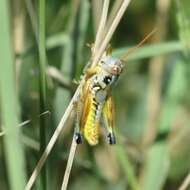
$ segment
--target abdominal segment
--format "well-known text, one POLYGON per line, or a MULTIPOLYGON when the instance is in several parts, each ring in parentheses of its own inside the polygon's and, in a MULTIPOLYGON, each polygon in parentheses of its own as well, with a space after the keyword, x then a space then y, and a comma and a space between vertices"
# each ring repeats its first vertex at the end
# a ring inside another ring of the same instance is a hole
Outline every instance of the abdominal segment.
POLYGON ((90 109, 88 113, 86 122, 84 126, 84 136, 90 145, 94 145, 98 144, 99 134, 99 127, 100 129, 99 123, 101 114, 102 104, 98 103, 94 100, 92 100, 91 103, 90 109))

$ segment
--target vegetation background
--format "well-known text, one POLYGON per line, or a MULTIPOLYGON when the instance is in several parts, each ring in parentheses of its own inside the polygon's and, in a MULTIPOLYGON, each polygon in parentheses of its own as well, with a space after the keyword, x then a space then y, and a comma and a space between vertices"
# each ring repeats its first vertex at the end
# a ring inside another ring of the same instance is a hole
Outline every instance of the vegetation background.
MULTIPOLYGON (((128 57, 125 70, 113 90, 116 107, 116 122, 117 146, 108 146, 102 134, 100 144, 95 147, 91 147, 85 142, 78 147, 71 173, 68 189, 89 190, 122 190, 126 189, 135 190, 177 190, 190 170, 190 98, 189 94, 190 86, 190 0, 132 0, 111 41, 113 48, 113 54, 118 57, 130 47, 136 44, 155 27, 157 31, 148 42, 128 57)), ((0 0, 0 125, 0 190, 14 189, 18 190, 23 189, 37 162, 44 148, 55 130, 71 98, 76 87, 73 80, 79 80, 83 68, 88 61, 91 53, 87 43, 93 44, 101 12, 102 0, 45 0, 36 1, 32 0, 0 0)), ((53 190, 60 189, 68 157, 73 131, 72 119, 70 118, 66 125, 49 157, 45 167, 35 184, 34 189, 41 190, 48 189, 53 190)))

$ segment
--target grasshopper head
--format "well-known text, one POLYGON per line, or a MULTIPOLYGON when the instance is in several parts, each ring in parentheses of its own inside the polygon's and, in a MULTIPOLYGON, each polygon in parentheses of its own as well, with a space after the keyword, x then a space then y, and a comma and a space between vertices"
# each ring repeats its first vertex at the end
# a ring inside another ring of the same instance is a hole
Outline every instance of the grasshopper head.
POLYGON ((114 57, 110 56, 105 56, 101 59, 100 66, 101 68, 109 73, 113 75, 120 75, 122 71, 124 66, 122 62, 120 62, 122 61, 114 57))
POLYGON ((122 62, 120 60, 109 55, 103 57, 102 58, 99 64, 100 71, 98 75, 99 81, 103 89, 104 88, 108 86, 111 86, 118 78, 122 71, 124 66, 122 62))

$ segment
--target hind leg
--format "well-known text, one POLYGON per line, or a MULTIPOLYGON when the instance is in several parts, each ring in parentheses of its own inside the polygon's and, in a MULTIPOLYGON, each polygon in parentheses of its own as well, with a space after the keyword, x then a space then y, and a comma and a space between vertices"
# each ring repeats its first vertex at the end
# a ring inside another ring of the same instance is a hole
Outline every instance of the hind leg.
POLYGON ((111 96, 109 96, 106 101, 103 109, 103 115, 105 123, 106 128, 108 132, 107 139, 109 144, 111 145, 116 144, 116 139, 115 137, 113 128, 114 124, 114 107, 113 100, 111 96))

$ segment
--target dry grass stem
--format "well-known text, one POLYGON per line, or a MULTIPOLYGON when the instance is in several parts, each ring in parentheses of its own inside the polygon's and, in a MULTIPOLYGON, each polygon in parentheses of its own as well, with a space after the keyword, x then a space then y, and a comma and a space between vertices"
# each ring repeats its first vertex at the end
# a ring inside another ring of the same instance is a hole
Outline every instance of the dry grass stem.
POLYGON ((23 122, 18 125, 18 127, 22 127, 30 123, 31 121, 32 120, 27 120, 23 122))
MULTIPOLYGON (((20 3, 16 3, 17 10, 14 17, 14 34, 13 32, 14 40, 14 51, 17 52, 21 52, 24 46, 24 34, 25 24, 25 20, 23 12, 18 11, 22 9, 22 5, 20 3)), ((22 63, 23 63, 21 59, 17 59, 15 60, 16 72, 16 86, 17 90, 19 86, 18 83, 19 85, 20 70, 21 72, 22 63)))
POLYGON ((97 33, 94 46, 93 51, 94 53, 97 52, 97 51, 100 46, 102 40, 102 36, 104 31, 107 19, 108 12, 109 6, 110 1, 109 0, 105 0, 103 6, 103 8, 101 16, 100 22, 97 33))
MULTIPOLYGON (((143 144, 144 146, 148 146, 154 140, 156 133, 156 125, 158 121, 160 114, 161 89, 162 81, 162 76, 164 67, 163 66, 164 56, 159 56, 155 57, 150 60, 149 69, 149 78, 148 100, 148 108, 146 128, 145 134, 143 138, 143 144)), ((170 6, 171 0, 158 0, 157 3, 157 7, 156 26, 159 30, 154 37, 153 41, 155 42, 162 41, 165 39, 167 32, 168 15, 168 11, 170 6)))
POLYGON ((22 135, 21 138, 21 142, 26 146, 34 150, 35 151, 39 151, 40 150, 40 146, 39 142, 25 135, 22 135))
POLYGON ((0 137, 4 135, 5 133, 4 132, 0 132, 0 137))
POLYGON ((76 150, 77 145, 75 140, 73 136, 73 138, 71 146, 68 160, 64 176, 62 185, 61 190, 66 190, 67 188, 69 178, 73 162, 76 150))
POLYGON ((98 53, 94 56, 94 59, 92 63, 92 67, 95 66, 101 57, 106 48, 116 29, 125 11, 131 0, 124 0, 117 14, 110 27, 110 28, 107 33, 99 49, 100 50, 96 52, 98 53))
POLYGON ((50 140, 45 150, 37 164, 27 184, 25 188, 25 190, 30 190, 32 187, 44 164, 55 143, 56 142, 58 137, 64 126, 73 108, 73 101, 78 97, 79 93, 79 88, 78 88, 75 93, 72 99, 63 116, 61 119, 61 120, 53 135, 50 140))
POLYGON ((190 185, 190 173, 189 173, 183 182, 181 186, 180 186, 178 190, 186 190, 190 185))
POLYGON ((64 78, 64 77, 60 71, 56 68, 52 66, 48 66, 46 71, 48 75, 58 82, 60 85, 67 89, 72 90, 73 88, 71 87, 73 87, 70 81, 64 78))
POLYGON ((121 5, 123 1, 124 0, 118 0, 116 1, 115 1, 109 13, 109 17, 107 23, 106 22, 106 27, 104 32, 104 36, 106 34, 110 27, 112 23, 112 22, 121 6, 121 5))
POLYGON ((92 4, 93 20, 94 29, 97 35, 97 32, 101 16, 102 10, 101 11, 103 4, 103 0, 94 0, 96 1, 91 1, 92 4))
MULTIPOLYGON (((19 124, 18 125, 17 127, 21 127, 31 122, 31 120, 27 120, 19 124)), ((4 131, 2 132, 0 132, 0 136, 2 136, 6 134, 4 131)))

